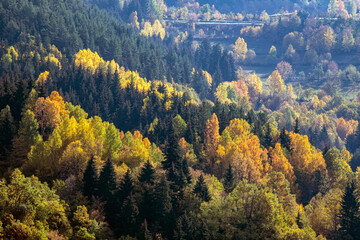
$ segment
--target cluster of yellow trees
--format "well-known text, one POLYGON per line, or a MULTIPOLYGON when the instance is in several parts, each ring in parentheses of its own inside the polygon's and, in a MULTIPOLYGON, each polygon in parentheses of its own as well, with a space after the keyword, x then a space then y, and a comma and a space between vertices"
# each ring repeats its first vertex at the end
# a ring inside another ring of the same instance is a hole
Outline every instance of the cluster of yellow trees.
MULTIPOLYGON (((172 105, 172 96, 176 95, 181 96, 185 93, 181 90, 179 85, 168 83, 169 82, 164 83, 159 80, 155 80, 149 81, 141 77, 138 72, 130 71, 126 71, 124 67, 120 67, 114 60, 110 61, 106 61, 101 58, 97 53, 98 52, 93 52, 89 49, 85 50, 81 50, 76 54, 75 59, 75 65, 89 71, 94 74, 97 71, 101 71, 105 73, 109 71, 118 77, 120 86, 124 89, 132 84, 139 93, 149 92, 150 90, 154 91, 160 102, 161 101, 166 100, 165 105, 166 109, 171 109, 172 105), (159 91, 160 86, 165 86, 166 92, 159 91)), ((144 102, 144 108, 148 100, 145 97, 144 102)))
POLYGON ((45 62, 50 64, 50 66, 53 66, 61 70, 62 67, 61 62, 63 57, 61 52, 57 48, 55 45, 49 45, 45 48, 40 42, 39 47, 35 47, 35 42, 32 38, 27 47, 29 51, 27 51, 22 54, 13 46, 7 47, 7 54, 4 54, 1 60, 2 64, 7 68, 12 62, 19 61, 32 61, 34 58, 36 62, 45 62))
POLYGON ((213 114, 211 119, 207 122, 204 134, 204 147, 209 160, 209 163, 215 171, 216 176, 224 177, 227 168, 231 165, 236 171, 236 179, 247 179, 251 182, 258 183, 269 173, 273 171, 282 172, 286 178, 292 185, 292 189, 296 189, 295 182, 296 178, 294 174, 294 170, 301 170, 311 175, 316 171, 324 172, 326 168, 326 164, 321 152, 311 145, 307 136, 297 134, 292 132, 288 133, 290 140, 290 152, 281 148, 281 143, 276 143, 274 148, 270 147, 269 149, 263 148, 260 143, 259 138, 251 132, 250 126, 244 119, 235 119, 231 121, 229 126, 227 126, 220 136, 219 131, 219 125, 217 115, 213 114))
POLYGON ((144 26, 142 30, 140 31, 141 35, 148 37, 152 37, 154 36, 158 37, 162 40, 165 38, 166 34, 165 28, 162 25, 159 20, 155 20, 152 26, 151 23, 147 21, 144 24, 144 26))
POLYGON ((24 171, 28 173, 34 173, 42 179, 66 178, 72 175, 81 180, 84 171, 88 160, 93 156, 100 170, 104 160, 108 159, 112 159, 115 164, 117 170, 120 175, 126 171, 128 167, 135 167, 149 160, 154 164, 161 162, 163 160, 163 156, 159 148, 152 144, 137 131, 124 133, 120 131, 112 124, 103 121, 98 117, 87 118, 87 114, 78 106, 74 106, 70 103, 65 103, 60 95, 54 91, 48 98, 38 98, 33 107, 27 110, 23 119, 20 135, 32 133, 34 135, 26 138, 33 139, 31 148, 27 158, 29 159, 24 166, 24 171), (41 136, 37 131, 37 126, 40 128, 41 136))

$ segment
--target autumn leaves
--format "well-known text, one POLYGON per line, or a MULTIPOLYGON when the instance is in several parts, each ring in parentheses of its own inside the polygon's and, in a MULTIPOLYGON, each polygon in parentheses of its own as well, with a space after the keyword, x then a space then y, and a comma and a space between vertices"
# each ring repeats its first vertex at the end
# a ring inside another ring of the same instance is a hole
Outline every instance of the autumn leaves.
POLYGON ((294 171, 302 171, 312 176, 317 171, 324 172, 326 167, 325 161, 321 152, 311 145, 307 137, 293 132, 285 132, 288 137, 290 149, 288 150, 280 143, 276 143, 267 149, 262 147, 258 137, 252 133, 250 125, 244 119, 235 119, 231 121, 228 127, 219 136, 219 125, 217 116, 213 114, 211 120, 207 120, 204 136, 204 146, 208 161, 209 167, 218 178, 224 177, 229 165, 233 168, 234 175, 236 180, 247 179, 251 182, 258 183, 264 181, 266 175, 274 171, 283 173, 294 191, 297 187, 295 183, 296 179, 294 171))

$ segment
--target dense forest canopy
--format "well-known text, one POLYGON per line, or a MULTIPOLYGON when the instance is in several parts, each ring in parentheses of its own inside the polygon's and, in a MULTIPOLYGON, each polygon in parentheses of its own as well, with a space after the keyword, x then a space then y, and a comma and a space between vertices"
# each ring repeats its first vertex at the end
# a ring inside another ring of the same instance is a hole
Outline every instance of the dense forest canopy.
POLYGON ((359 63, 357 57, 360 46, 358 0, 304 1, 242 0, 236 1, 100 0, 2 0, 0 7, 0 239, 72 239, 77 240, 140 239, 358 239, 360 226, 360 128, 359 63))

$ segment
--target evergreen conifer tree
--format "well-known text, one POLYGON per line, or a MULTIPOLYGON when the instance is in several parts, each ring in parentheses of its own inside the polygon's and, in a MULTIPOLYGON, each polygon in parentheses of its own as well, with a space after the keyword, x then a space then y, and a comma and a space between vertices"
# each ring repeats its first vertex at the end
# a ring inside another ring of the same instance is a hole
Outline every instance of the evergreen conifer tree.
POLYGON ((165 227, 168 223, 167 219, 170 212, 171 212, 172 206, 169 183, 165 177, 165 176, 161 178, 160 178, 158 182, 156 183, 154 193, 154 203, 155 219, 160 222, 161 226, 165 227))
POLYGON ((252 109, 247 113, 246 120, 250 125, 256 121, 256 115, 253 109, 252 109))
POLYGON ((9 106, 7 106, 2 110, 0 112, 0 133, 1 131, 0 140, 0 154, 3 153, 3 154, 11 150, 11 146, 12 142, 11 141, 16 131, 16 128, 14 124, 14 119, 13 117, 9 106))
POLYGON ((296 222, 299 228, 302 229, 303 229, 304 225, 302 219, 302 217, 299 210, 298 213, 298 214, 296 218, 296 222))
POLYGON ((324 143, 324 145, 329 144, 330 142, 329 135, 327 130, 325 126, 326 125, 324 125, 319 135, 319 141, 324 143))
POLYGON ((88 199, 92 198, 90 197, 96 194, 97 178, 96 168, 95 166, 94 159, 92 156, 91 158, 88 162, 88 164, 84 173, 83 180, 84 185, 83 186, 83 192, 84 196, 88 197, 88 199))
POLYGON ((225 111, 225 107, 223 107, 221 112, 219 116, 219 129, 220 133, 224 130, 229 123, 229 119, 228 115, 225 111))
POLYGON ((119 186, 118 195, 118 199, 120 203, 121 205, 125 199, 130 196, 134 188, 134 184, 132 179, 131 177, 130 170, 128 170, 125 175, 123 179, 120 183, 119 186))
POLYGON ((204 221, 200 219, 200 220, 195 229, 195 239, 198 239, 207 240, 211 239, 209 232, 208 226, 204 221))
POLYGON ((107 161, 100 174, 100 175, 98 183, 98 194, 102 199, 105 203, 104 207, 105 215, 106 220, 113 229, 116 229, 117 221, 117 212, 119 211, 118 204, 115 193, 116 189, 116 175, 113 164, 111 160, 107 160, 107 161))
POLYGON ((154 175, 155 171, 152 165, 149 160, 145 163, 144 167, 141 170, 141 172, 139 176, 139 181, 142 183, 153 184, 154 182, 154 175))
POLYGON ((122 207, 121 216, 120 223, 121 221, 121 228, 120 230, 122 235, 128 235, 135 236, 137 232, 138 228, 138 220, 139 210, 135 199, 132 194, 126 198, 122 207))
POLYGON ((187 213, 186 212, 181 216, 179 217, 176 223, 176 227, 174 231, 174 239, 182 240, 183 239, 189 240, 194 239, 194 225, 191 219, 192 218, 189 218, 187 213))
POLYGON ((232 191, 234 187, 235 182, 234 181, 234 177, 231 164, 230 163, 229 167, 226 172, 224 182, 224 187, 226 192, 228 193, 232 192, 232 191))
POLYGON ((290 141, 291 141, 289 136, 286 132, 285 128, 283 128, 280 133, 280 137, 279 135, 281 145, 286 148, 290 151, 291 150, 290 147, 290 141))
POLYGON ((166 151, 166 160, 162 162, 163 167, 167 172, 168 179, 171 183, 171 187, 174 191, 179 193, 191 180, 191 179, 188 167, 187 162, 180 157, 179 150, 178 139, 176 139, 175 135, 172 130, 171 136, 170 134, 168 145, 166 151))
POLYGON ((164 170, 168 170, 173 167, 173 164, 180 164, 180 160, 179 162, 180 157, 178 149, 179 149, 178 139, 175 136, 174 132, 171 130, 170 129, 171 132, 167 146, 166 151, 166 160, 162 162, 162 165, 164 170))
POLYGON ((263 144, 265 148, 270 148, 268 147, 272 146, 272 138, 270 124, 269 122, 267 125, 266 131, 264 137, 263 144))
POLYGON ((191 176, 187 160, 185 159, 183 159, 182 162, 182 169, 185 179, 186 183, 190 184, 191 182, 191 176))
POLYGON ((342 239, 359 239, 360 233, 360 227, 359 208, 359 204, 354 194, 355 188, 353 183, 351 183, 351 184, 347 186, 341 202, 340 219, 340 227, 339 231, 341 236, 342 236, 342 239))
POLYGON ((204 179, 203 175, 200 175, 196 184, 194 190, 195 195, 201 199, 202 201, 206 201, 207 202, 211 200, 211 197, 209 193, 208 188, 204 180, 204 179))
POLYGON ((141 226, 141 228, 140 233, 137 239, 142 240, 153 240, 152 235, 148 228, 147 220, 145 219, 141 226))
POLYGON ((154 189, 153 187, 147 184, 144 184, 143 188, 141 201, 139 205, 139 209, 141 214, 142 219, 146 219, 151 224, 154 217, 155 212, 154 207, 154 192, 153 194, 154 189))
POLYGON ((107 161, 100 174, 99 180, 98 183, 98 195, 103 199, 106 201, 112 197, 116 188, 116 175, 113 164, 111 160, 107 160, 107 161))
POLYGON ((300 128, 299 119, 297 118, 296 117, 294 129, 294 133, 300 134, 300 128))

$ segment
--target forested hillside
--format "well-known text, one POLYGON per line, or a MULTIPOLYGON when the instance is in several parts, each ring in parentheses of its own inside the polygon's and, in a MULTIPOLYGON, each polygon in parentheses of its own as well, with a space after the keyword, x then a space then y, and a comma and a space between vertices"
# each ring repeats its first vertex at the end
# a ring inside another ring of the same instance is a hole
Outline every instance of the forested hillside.
MULTIPOLYGON (((50 44, 54 45, 65 55, 67 59, 71 59, 75 53, 81 49, 85 49, 89 48, 98 52, 103 57, 108 60, 115 59, 118 63, 127 68, 141 73, 145 78, 162 80, 164 76, 168 77, 171 81, 173 77, 175 82, 181 82, 186 80, 191 72, 190 59, 191 56, 184 56, 180 53, 176 53, 174 49, 163 49, 160 45, 146 39, 133 32, 132 29, 121 23, 104 13, 93 7, 85 7, 81 1, 72 1, 4 1, 1 5, 1 18, 0 22, 1 40, 6 42, 10 45, 20 42, 46 46, 50 44), (171 65, 173 71, 169 71, 171 65)), ((24 73, 29 74, 35 74, 34 64, 29 64, 28 68, 24 69, 24 73)), ((27 46, 22 46, 24 51, 27 46)))
MULTIPOLYGON (((346 21, 337 1, 334 22, 323 26, 324 19, 315 19, 305 12, 310 2, 277 1, 280 9, 298 4, 302 11, 281 16, 279 21, 267 19, 265 13, 261 14, 262 27, 245 27, 230 48, 205 38, 194 40, 192 24, 185 33, 164 20, 170 16, 174 21, 185 20, 185 7, 194 24, 195 17, 219 19, 231 16, 229 6, 255 13, 262 1, 202 1, 198 3, 183 1, 110 1, 3 0, 0 4, 0 239, 72 239, 77 240, 128 239, 358 239, 360 226, 359 197, 360 184, 359 95, 343 96, 347 88, 356 86, 359 74, 354 66, 341 71, 331 56, 347 50, 339 45, 346 45, 344 29, 357 30, 356 15, 348 13, 346 21), (283 47, 272 46, 265 60, 274 65, 271 74, 265 77, 243 69, 256 63, 255 51, 249 48, 247 34, 259 41, 271 41, 282 35, 283 47), (296 74, 294 69, 304 56, 315 62, 319 61, 309 75, 296 74), (316 89, 308 88, 316 78, 322 85, 316 89)), ((238 11, 233 17, 242 22, 242 14, 238 11)), ((267 5, 274 5, 274 1, 265 1, 267 5)))

